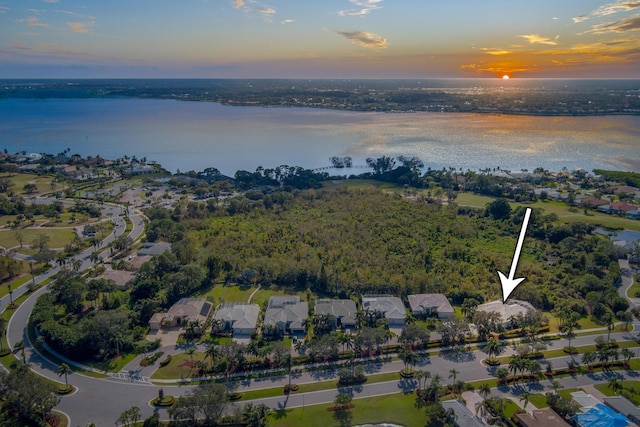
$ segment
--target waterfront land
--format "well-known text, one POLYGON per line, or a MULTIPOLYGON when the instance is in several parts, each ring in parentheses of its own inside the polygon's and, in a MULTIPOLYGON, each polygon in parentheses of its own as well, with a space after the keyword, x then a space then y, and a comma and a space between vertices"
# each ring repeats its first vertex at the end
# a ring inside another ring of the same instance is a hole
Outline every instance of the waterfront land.
MULTIPOLYGON (((436 401, 460 396, 471 382, 489 384, 494 398, 518 394, 526 372, 530 390, 548 389, 547 378, 555 377, 570 387, 626 377, 612 369, 635 369, 636 334, 637 322, 630 312, 635 306, 634 295, 627 295, 638 247, 617 246, 594 227, 638 229, 625 207, 637 205, 636 173, 622 174, 614 183, 604 170, 596 176, 585 171, 531 172, 432 170, 420 172, 415 159, 371 158, 372 172, 345 178, 293 167, 239 172, 231 179, 212 169, 173 175, 137 159, 70 158, 64 153, 20 161, 22 154, 4 156, 2 207, 8 216, 0 232, 7 239, 3 259, 7 276, 2 306, 10 325, 4 345, 15 351, 1 360, 13 373, 25 347, 25 362, 49 379, 63 381, 62 363, 70 365, 75 394, 63 397, 59 407, 70 415, 72 424, 110 424, 134 404, 145 418, 154 412, 146 404, 162 390, 178 398, 195 390, 183 383, 214 378, 230 387, 229 421, 247 403, 269 405, 269 425, 298 425, 311 415, 318 424, 394 421, 408 426, 449 423, 436 401), (234 341, 211 320, 167 330, 167 337, 147 336, 151 315, 165 311, 182 297, 202 297, 215 306, 228 302, 257 302, 262 312, 270 296, 297 295, 311 307, 318 298, 349 299, 359 305, 358 331, 333 330, 322 316, 310 315, 304 333, 265 334, 265 327, 246 341, 234 341), (475 313, 476 304, 501 297, 496 270, 508 271, 525 205, 535 209, 518 273, 528 280, 514 295, 537 309, 505 326, 475 313), (398 295, 444 293, 456 309, 453 321, 407 314, 408 324, 390 325, 384 316, 367 315, 360 297, 366 293, 398 295), (137 253, 143 241, 170 244, 171 250, 147 259, 137 253), (336 385, 338 379, 360 367, 368 378, 365 384, 336 385), (355 395, 354 406, 331 403, 341 390, 355 395), (508 368, 505 376, 485 363, 493 358, 508 368), (22 163, 35 165, 40 175, 18 173, 22 163), (111 271, 131 274, 120 284, 106 275, 111 271), (36 286, 56 272, 48 293, 36 286), (284 395, 290 369, 296 389, 284 395), (595 199, 603 202, 619 211, 597 209, 595 199), (540 362, 523 362, 534 352, 541 352, 540 362), (162 351, 148 367, 141 360, 162 351), (431 372, 432 378, 423 381, 418 372, 431 372), (588 353, 597 354, 598 362, 583 357, 588 353), (377 394, 393 396, 381 404, 377 394), (502 351, 490 350, 494 339, 502 351), (64 229, 75 230, 65 240, 64 229), (32 321, 23 335, 29 313, 32 321), (465 329, 472 322, 481 329, 465 329), (94 369, 91 378, 81 372, 94 369), (425 393, 416 400, 416 388, 425 393), (43 339, 35 339, 36 326, 43 339), (5 310, 14 297, 15 307, 5 310)), ((514 408, 493 413, 508 420, 514 408)), ((161 409, 162 419, 182 417, 161 409)), ((192 401, 184 398, 179 405, 190 407, 192 401)))
POLYGON ((195 79, 188 80, 9 80, 1 82, 0 97, 17 98, 71 98, 126 97, 153 98, 216 102, 228 105, 246 106, 323 108, 358 111, 410 112, 415 111, 482 113, 529 115, 569 116, 626 114, 624 115, 640 115, 640 97, 637 90, 637 80, 594 80, 516 79, 509 81, 490 79, 388 80, 218 80, 195 79))

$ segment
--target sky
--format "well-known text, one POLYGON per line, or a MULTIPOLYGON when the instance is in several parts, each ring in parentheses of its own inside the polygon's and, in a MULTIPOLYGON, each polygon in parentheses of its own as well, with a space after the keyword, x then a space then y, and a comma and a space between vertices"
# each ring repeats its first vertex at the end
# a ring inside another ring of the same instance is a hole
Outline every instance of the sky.
POLYGON ((0 0, 0 78, 394 78, 457 78, 461 77, 562 78, 640 78, 640 0, 599 1, 593 0, 414 0, 0 0))

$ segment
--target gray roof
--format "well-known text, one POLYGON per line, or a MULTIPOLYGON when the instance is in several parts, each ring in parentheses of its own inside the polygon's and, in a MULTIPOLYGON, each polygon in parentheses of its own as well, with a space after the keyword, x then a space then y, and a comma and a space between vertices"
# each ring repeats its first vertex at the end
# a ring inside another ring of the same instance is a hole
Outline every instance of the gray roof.
POLYGON ((590 408, 596 407, 600 402, 596 398, 589 394, 582 391, 571 392, 572 399, 577 402, 580 406, 582 411, 585 412, 590 408))
POLYGON ((294 304, 300 302, 300 296, 273 296, 269 298, 268 308, 285 307, 283 306, 287 304, 294 304))
POLYGON ((520 314, 524 315, 529 310, 534 310, 534 307, 529 302, 513 299, 509 299, 505 304, 502 300, 498 300, 479 305, 476 309, 477 311, 496 312, 500 314, 502 318, 502 322, 507 322, 511 317, 520 314))
POLYGON ((455 415, 454 420, 454 425, 461 427, 485 427, 485 424, 469 410, 465 404, 459 399, 440 402, 445 410, 452 409, 455 415))
POLYGON ((242 303, 223 303, 218 309, 214 317, 216 319, 231 323, 233 329, 255 329, 260 311, 260 307, 256 304, 242 303))
POLYGON ((192 321, 199 320, 197 321, 202 321, 206 320, 210 313, 213 305, 205 299, 199 298, 182 298, 171 307, 167 313, 168 316, 185 318, 192 321))
POLYGON ((400 298, 391 296, 380 296, 364 295, 362 298, 363 309, 378 311, 384 313, 385 318, 390 319, 406 319, 406 310, 400 298))
POLYGON ((171 251, 171 244, 166 242, 145 242, 142 247, 138 250, 137 255, 142 256, 148 255, 155 256, 161 255, 164 251, 171 251))
POLYGON ((316 301, 314 310, 315 314, 329 314, 337 318, 349 321, 355 322, 357 314, 357 309, 354 301, 349 299, 341 299, 337 300, 333 299, 318 299, 316 301))
POLYGON ((633 421, 637 423, 640 421, 640 408, 624 397, 622 396, 612 396, 610 397, 606 397, 603 399, 605 404, 614 410, 626 416, 633 421))
POLYGON ((295 296, 296 297, 271 297, 265 314, 264 323, 267 325, 275 325, 279 323, 286 323, 290 329, 303 329, 303 322, 308 316, 308 302, 304 301, 299 301, 299 297, 295 296))
POLYGON ((415 295, 409 295, 408 300, 412 311, 423 311, 432 309, 436 309, 440 313, 454 313, 454 310, 445 295, 441 294, 419 294, 415 295))

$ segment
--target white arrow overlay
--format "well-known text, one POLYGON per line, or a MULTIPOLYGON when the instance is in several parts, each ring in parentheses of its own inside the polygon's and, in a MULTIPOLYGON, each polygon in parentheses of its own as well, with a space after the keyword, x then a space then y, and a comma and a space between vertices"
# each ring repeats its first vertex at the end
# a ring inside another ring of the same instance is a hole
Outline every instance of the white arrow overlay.
POLYGON ((502 272, 498 271, 498 273, 502 286, 503 302, 504 304, 510 295, 521 282, 525 280, 525 278, 520 278, 514 279, 515 273, 519 259, 523 243, 531 213, 531 208, 526 208, 524 219, 512 262, 511 268, 509 273, 509 277, 506 277, 502 272))

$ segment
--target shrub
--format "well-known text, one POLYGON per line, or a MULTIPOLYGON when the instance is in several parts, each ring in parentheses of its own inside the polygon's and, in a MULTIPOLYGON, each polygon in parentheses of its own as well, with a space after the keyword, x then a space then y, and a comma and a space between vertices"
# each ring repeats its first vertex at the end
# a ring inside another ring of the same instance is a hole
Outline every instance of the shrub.
POLYGON ((171 355, 167 355, 160 363, 160 367, 162 367, 166 366, 171 362, 172 358, 172 356, 171 355))
MULTIPOLYGON (((142 359, 140 363, 141 366, 148 366, 152 364, 164 354, 164 352, 160 351, 161 352, 157 352, 152 355, 142 359)), ((166 356, 169 357, 171 356, 166 356)))

